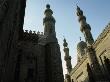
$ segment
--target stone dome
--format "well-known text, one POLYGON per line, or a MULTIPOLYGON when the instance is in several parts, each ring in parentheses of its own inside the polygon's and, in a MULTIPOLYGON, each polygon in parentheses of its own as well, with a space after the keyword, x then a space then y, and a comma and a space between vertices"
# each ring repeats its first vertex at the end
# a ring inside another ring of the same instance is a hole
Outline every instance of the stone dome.
POLYGON ((87 46, 86 42, 82 41, 78 43, 77 48, 78 57, 81 58, 82 58, 83 55, 85 55, 85 50, 87 46))

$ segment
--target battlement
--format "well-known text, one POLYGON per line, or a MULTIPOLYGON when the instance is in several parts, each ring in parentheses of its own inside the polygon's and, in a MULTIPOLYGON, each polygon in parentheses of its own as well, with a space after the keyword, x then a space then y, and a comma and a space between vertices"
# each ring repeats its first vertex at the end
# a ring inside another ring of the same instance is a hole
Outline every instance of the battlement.
POLYGON ((23 37, 24 42, 25 41, 29 41, 35 43, 37 43, 39 38, 45 34, 43 32, 39 32, 38 30, 38 32, 30 30, 24 30, 23 37))
POLYGON ((106 38, 105 37, 110 31, 110 23, 108 23, 105 28, 102 32, 98 37, 94 43, 93 45, 95 49, 99 43, 104 39, 102 38, 106 38))
POLYGON ((28 30, 24 30, 24 33, 33 34, 40 35, 44 35, 44 33, 42 32, 37 31, 36 33, 36 31, 28 30))

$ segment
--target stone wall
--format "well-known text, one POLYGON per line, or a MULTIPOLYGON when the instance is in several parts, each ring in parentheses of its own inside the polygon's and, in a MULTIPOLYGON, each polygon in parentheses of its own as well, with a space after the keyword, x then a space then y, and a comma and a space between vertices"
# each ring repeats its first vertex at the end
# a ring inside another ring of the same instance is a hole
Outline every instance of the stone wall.
POLYGON ((80 62, 82 63, 78 63, 75 67, 74 69, 73 67, 71 74, 70 73, 71 78, 71 82, 73 80, 75 82, 81 82, 82 81, 87 82, 88 81, 87 77, 88 78, 87 68, 88 58, 86 57, 80 62))

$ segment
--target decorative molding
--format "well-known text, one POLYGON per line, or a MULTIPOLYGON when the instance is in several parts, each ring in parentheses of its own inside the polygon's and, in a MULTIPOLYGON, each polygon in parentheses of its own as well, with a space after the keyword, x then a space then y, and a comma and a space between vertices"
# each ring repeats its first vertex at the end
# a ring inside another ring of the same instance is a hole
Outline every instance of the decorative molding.
POLYGON ((110 34, 110 23, 109 23, 102 32, 98 37, 94 43, 93 42, 93 47, 96 48, 97 47, 99 43, 101 43, 102 40, 106 37, 109 32, 110 34))

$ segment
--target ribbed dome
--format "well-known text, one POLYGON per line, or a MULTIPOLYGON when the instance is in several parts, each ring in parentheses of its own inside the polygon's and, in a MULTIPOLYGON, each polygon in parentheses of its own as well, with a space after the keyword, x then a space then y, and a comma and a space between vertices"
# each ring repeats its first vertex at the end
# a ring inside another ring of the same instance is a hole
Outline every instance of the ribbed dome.
POLYGON ((78 43, 77 47, 78 57, 81 58, 83 58, 81 57, 85 54, 85 50, 87 46, 86 42, 82 41, 78 43))

